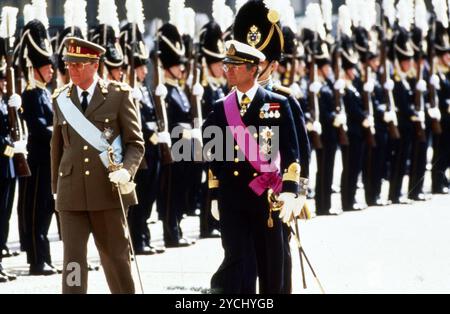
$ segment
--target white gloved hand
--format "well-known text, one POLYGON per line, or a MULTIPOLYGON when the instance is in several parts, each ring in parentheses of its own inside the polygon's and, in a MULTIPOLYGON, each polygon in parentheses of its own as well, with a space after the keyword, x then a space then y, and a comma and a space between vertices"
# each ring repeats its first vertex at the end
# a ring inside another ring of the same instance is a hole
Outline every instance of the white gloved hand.
POLYGON ((294 216, 296 217, 300 216, 301 213, 303 208, 305 205, 307 200, 307 196, 305 195, 301 195, 301 194, 297 196, 296 201, 296 206, 294 210, 294 216))
POLYGON ((22 103, 22 101, 21 97, 17 94, 12 94, 9 98, 8 102, 8 106, 12 108, 17 108, 17 109, 21 107, 22 103))
POLYGON ((436 120, 440 121, 441 119, 441 113, 439 109, 440 108, 434 107, 433 108, 429 108, 428 111, 429 116, 433 119, 436 120))
POLYGON ((196 128, 195 128, 191 130, 191 137, 198 140, 202 140, 202 133, 200 129, 196 128))
POLYGON ((395 111, 391 110, 392 111, 386 111, 383 116, 383 120, 387 123, 394 122, 398 119, 397 118, 395 111))
POLYGON ((427 89, 427 85, 425 81, 425 80, 422 79, 420 80, 416 83, 416 89, 421 92, 425 92, 427 89))
POLYGON ((438 75, 434 74, 430 77, 430 84, 432 84, 433 85, 435 89, 439 90, 440 88, 440 79, 438 75))
POLYGON ((335 81, 334 85, 334 89, 336 90, 340 90, 344 89, 346 84, 345 80, 344 80, 340 78, 339 79, 335 81))
POLYGON ((296 196, 294 193, 286 192, 282 192, 279 197, 278 200, 283 202, 283 205, 280 212, 279 217, 284 223, 288 223, 291 219, 293 215, 295 216, 300 214, 301 208, 296 209, 298 204, 297 201, 296 196))
POLYGON ((395 84, 393 80, 392 79, 388 79, 384 84, 384 89, 386 89, 388 91, 392 91, 394 88, 395 84))
POLYGON ((315 94, 319 93, 320 89, 321 89, 322 85, 320 82, 316 81, 314 81, 314 82, 310 84, 309 89, 309 91, 315 94))
POLYGON ((122 168, 109 174, 109 178, 112 183, 121 185, 126 183, 130 182, 131 176, 129 172, 126 169, 122 168))
POLYGON ((203 86, 199 83, 197 82, 194 86, 192 90, 192 93, 194 96, 201 97, 203 96, 204 90, 203 86))
POLYGON ((136 88, 133 89, 131 93, 132 98, 139 102, 143 99, 143 95, 140 89, 136 87, 136 88))
POLYGON ((291 90, 295 97, 296 98, 300 98, 302 95, 302 91, 298 83, 294 82, 290 87, 291 90))
POLYGON ((347 118, 345 114, 343 113, 339 113, 339 114, 335 116, 335 118, 333 122, 333 126, 337 128, 341 126, 346 124, 347 122, 347 118))
POLYGON ((314 131, 318 134, 320 135, 322 132, 322 127, 320 122, 318 121, 314 121, 312 127, 313 131, 314 131))
POLYGON ((364 91, 368 93, 372 93, 374 89, 375 85, 373 80, 371 79, 369 80, 365 83, 363 87, 364 91))
POLYGON ((17 141, 13 143, 14 145, 14 154, 27 154, 27 142, 24 140, 20 140, 22 141, 17 141))
POLYGON ((168 92, 168 91, 165 85, 164 84, 161 84, 157 85, 157 86, 155 90, 155 95, 159 97, 165 98, 168 92))
POLYGON ((158 138, 158 143, 162 143, 167 144, 170 148, 172 144, 170 133, 168 132, 160 132, 157 134, 158 138))
POLYGON ((211 203, 211 214, 215 220, 219 221, 220 220, 220 216, 218 208, 218 201, 216 200, 212 200, 211 203))
POLYGON ((416 113, 418 115, 416 116, 415 116, 414 120, 418 122, 424 123, 425 121, 425 113, 422 111, 420 111, 416 113))
POLYGON ((365 128, 370 128, 374 127, 374 118, 371 116, 367 117, 367 118, 363 120, 362 125, 365 128))

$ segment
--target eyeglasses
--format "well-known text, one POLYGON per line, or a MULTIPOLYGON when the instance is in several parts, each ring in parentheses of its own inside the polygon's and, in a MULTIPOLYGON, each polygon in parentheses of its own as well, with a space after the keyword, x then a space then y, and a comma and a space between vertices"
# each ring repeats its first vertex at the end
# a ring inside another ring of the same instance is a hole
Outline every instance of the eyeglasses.
POLYGON ((225 64, 223 65, 223 69, 225 72, 229 72, 228 71, 237 69, 244 64, 225 64))
POLYGON ((84 70, 84 67, 89 64, 91 64, 91 62, 84 63, 72 62, 66 62, 65 64, 66 68, 70 68, 73 69, 80 71, 84 70))

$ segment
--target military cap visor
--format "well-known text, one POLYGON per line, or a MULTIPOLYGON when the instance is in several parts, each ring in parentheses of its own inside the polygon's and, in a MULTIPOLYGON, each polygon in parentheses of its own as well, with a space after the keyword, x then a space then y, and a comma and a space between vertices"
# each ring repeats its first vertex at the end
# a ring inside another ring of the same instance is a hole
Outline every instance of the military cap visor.
POLYGON ((249 45, 240 42, 235 40, 230 40, 225 43, 226 49, 226 53, 225 58, 223 61, 224 63, 233 64, 258 64, 266 59, 265 55, 257 49, 249 45))
POLYGON ((98 61, 103 54, 107 51, 102 47, 89 41, 74 37, 67 37, 64 42, 64 44, 66 47, 66 51, 63 58, 63 61, 68 62, 87 62, 98 61))

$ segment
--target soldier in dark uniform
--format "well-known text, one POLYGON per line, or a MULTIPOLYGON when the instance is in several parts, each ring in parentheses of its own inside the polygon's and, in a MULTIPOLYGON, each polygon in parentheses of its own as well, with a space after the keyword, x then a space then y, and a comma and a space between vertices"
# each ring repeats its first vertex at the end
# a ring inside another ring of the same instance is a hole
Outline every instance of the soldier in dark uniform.
POLYGON ((399 140, 393 141, 392 145, 393 151, 390 174, 389 200, 396 204, 409 202, 405 199, 401 197, 403 177, 406 173, 408 160, 414 128, 413 122, 424 122, 423 117, 419 117, 416 112, 412 109, 414 102, 414 86, 410 85, 408 74, 411 70, 414 53, 410 40, 410 34, 405 28, 401 27, 393 41, 393 45, 392 52, 394 53, 399 65, 394 72, 394 79, 395 83, 393 91, 394 99, 398 112, 398 120, 400 136, 399 140))
POLYGON ((117 40, 117 35, 111 25, 101 24, 95 28, 91 41, 100 45, 106 49, 103 61, 103 68, 99 68, 99 74, 108 81, 113 80, 118 82, 122 81, 123 72, 122 71, 122 67, 124 62, 124 58, 123 54, 122 49, 117 40))
POLYGON ((316 215, 328 215, 338 213, 337 209, 332 207, 331 201, 334 165, 335 165, 335 157, 338 146, 338 140, 336 128, 333 124, 336 118, 335 106, 333 96, 333 83, 330 77, 332 76, 330 62, 330 57, 326 43, 321 41, 318 35, 312 30, 305 28, 303 31, 303 42, 309 62, 309 67, 311 72, 311 56, 314 55, 315 65, 317 72, 316 82, 309 81, 308 91, 310 92, 308 99, 314 92, 318 100, 318 105, 316 109, 309 106, 314 102, 310 99, 308 101, 308 118, 306 126, 310 133, 315 132, 319 134, 322 144, 322 148, 316 147, 317 166, 315 192, 316 215), (314 112, 317 118, 314 122, 311 112, 314 112), (315 112, 318 107, 319 112, 315 112))
POLYGON ((20 62, 25 73, 28 85, 22 95, 23 107, 23 116, 27 124, 29 133, 28 142, 28 161, 32 176, 25 179, 24 188, 24 222, 25 249, 27 253, 27 260, 30 265, 30 275, 49 275, 58 273, 52 265, 50 253, 50 245, 47 235, 54 212, 54 202, 51 190, 50 173, 50 141, 52 134, 53 115, 50 94, 45 85, 51 81, 53 73, 51 56, 52 52, 48 41, 47 32, 43 24, 37 20, 33 20, 24 27, 24 34, 29 31, 23 38, 20 56, 20 62), (35 48, 35 44, 40 49, 35 48))
POLYGON ((10 137, 10 130, 8 122, 8 105, 14 105, 16 100, 20 106, 20 98, 15 95, 16 99, 9 102, 6 93, 6 53, 5 40, 0 37, 0 155, 0 234, 0 246, 1 250, 0 257, 0 282, 17 279, 15 275, 8 273, 3 269, 2 262, 3 257, 13 256, 7 246, 7 242, 9 231, 9 223, 12 211, 16 182, 16 176, 14 164, 12 159, 15 153, 22 145, 22 152, 25 152, 25 143, 13 143, 10 137))
MULTIPOLYGON (((387 150, 388 135, 387 124, 385 120, 385 115, 388 114, 385 100, 383 87, 380 82, 380 61, 378 52, 377 41, 369 39, 369 33, 363 28, 357 28, 354 33, 355 35, 355 48, 357 49, 363 68, 369 67, 373 74, 371 81, 373 85, 373 89, 371 95, 374 122, 375 126, 375 147, 370 147, 369 145, 365 145, 363 160, 362 178, 364 185, 365 198, 368 206, 382 206, 387 205, 387 202, 382 200, 380 196, 383 178, 385 177, 387 169, 386 159, 388 155, 387 150)), ((362 92, 364 88, 361 80, 359 80, 359 91, 362 92)))
MULTIPOLYGON (((290 88, 274 83, 272 75, 276 70, 278 63, 281 60, 283 49, 285 58, 293 58, 297 50, 296 44, 291 41, 287 43, 283 35, 280 21, 275 18, 269 20, 268 15, 271 11, 263 2, 255 0, 251 0, 241 7, 236 17, 234 25, 234 39, 252 45, 252 39, 247 35, 252 33, 255 26, 261 34, 261 40, 253 46, 263 53, 267 57, 264 61, 260 63, 261 72, 258 77, 258 84, 265 89, 287 98, 292 111, 297 137, 297 144, 299 148, 300 156, 301 177, 306 181, 309 174, 310 148, 309 141, 305 125, 304 115, 302 109, 293 92, 290 88), (284 49, 286 46, 290 48, 289 52, 284 49)), ((284 237, 285 242, 284 247, 285 250, 283 258, 285 275, 284 282, 285 293, 291 293, 291 257, 289 244, 290 240, 290 230, 287 225, 283 225, 284 237)), ((300 209, 306 200, 299 197, 299 203, 300 209)), ((292 67, 291 71, 296 71, 292 67)))
MULTIPOLYGON (((222 39, 223 33, 218 23, 211 21, 203 26, 200 32, 200 51, 203 77, 201 78, 204 91, 202 99, 202 117, 205 119, 213 109, 214 103, 218 100, 224 97, 227 91, 222 62, 225 57, 224 44, 222 39)), ((219 223, 212 216, 211 210, 215 211, 217 217, 217 196, 210 193, 212 191, 208 187, 208 180, 202 184, 203 205, 200 215, 200 237, 204 238, 220 236, 219 230, 219 223)), ((210 175, 207 165, 202 168, 210 175)))
POLYGON ((122 28, 120 41, 122 46, 127 55, 127 60, 134 58, 134 63, 136 78, 136 84, 133 95, 140 108, 141 126, 145 143, 145 154, 135 178, 138 204, 130 207, 128 214, 128 221, 132 240, 135 253, 139 255, 150 255, 165 252, 164 248, 160 247, 155 247, 151 245, 151 236, 147 221, 150 218, 152 210, 158 191, 161 161, 156 121, 155 106, 152 94, 146 84, 146 78, 148 73, 147 66, 149 57, 149 53, 144 43, 142 34, 136 26, 137 47, 134 55, 130 49, 132 46, 131 37, 132 39, 133 24, 129 23, 122 28))
MULTIPOLYGON (((422 131, 418 133, 418 124, 416 124, 412 136, 412 141, 410 159, 410 164, 408 190, 408 198, 412 200, 421 201, 425 201, 426 199, 423 189, 425 172, 426 170, 427 156, 428 142, 426 138, 428 119, 426 119, 424 124, 422 122, 420 127, 422 131), (423 135, 419 136, 421 132, 423 135)), ((419 96, 420 101, 420 106, 419 111, 421 115, 425 114, 425 106, 427 95, 426 81, 430 79, 429 70, 426 65, 425 59, 427 54, 426 49, 426 39, 422 29, 421 30, 416 24, 412 31, 412 38, 411 42, 414 52, 414 61, 416 77, 410 80, 412 86, 416 86, 416 92, 420 96, 415 95, 414 101, 416 102, 419 96), (417 90, 422 86, 423 87, 421 91, 417 90), (418 76, 419 71, 421 71, 420 78, 418 76)))
POLYGON ((448 194, 449 190, 449 181, 446 172, 450 165, 450 146, 445 144, 449 142, 450 138, 450 51, 450 47, 448 41, 448 30, 441 21, 437 21, 436 26, 436 36, 434 46, 437 57, 437 72, 440 82, 440 88, 438 91, 439 107, 441 119, 442 134, 433 136, 433 142, 432 179, 432 192, 435 194, 448 194))
POLYGON ((175 247, 188 246, 192 244, 192 240, 183 237, 180 226, 180 222, 183 214, 188 205, 188 199, 189 195, 186 185, 189 180, 190 166, 192 155, 191 145, 193 137, 199 137, 200 132, 196 132, 192 128, 192 123, 191 106, 185 93, 179 85, 179 81, 183 76, 184 66, 186 59, 184 55, 185 48, 182 42, 181 37, 176 27, 170 23, 166 23, 159 29, 158 38, 159 56, 164 69, 165 83, 168 92, 165 100, 167 105, 167 111, 169 127, 173 143, 178 141, 181 147, 179 153, 189 159, 179 158, 173 163, 162 167, 162 182, 161 182, 163 197, 160 208, 163 221, 164 240, 166 247, 175 247), (189 148, 188 152, 184 151, 183 148, 189 148))
MULTIPOLYGON (((232 153, 234 158, 224 160, 219 156, 210 155, 212 172, 216 179, 219 197, 220 222, 225 259, 211 280, 212 291, 219 293, 255 293, 254 272, 258 273, 260 293, 281 293, 285 291, 284 272, 285 234, 281 225, 300 213, 296 199, 299 192, 300 171, 298 147, 292 113, 288 100, 284 97, 265 90, 257 84, 258 64, 265 59, 264 55, 252 46, 234 40, 226 43, 227 51, 226 65, 227 77, 231 86, 236 86, 236 90, 215 105, 214 110, 208 117, 204 127, 207 133, 209 126, 219 127, 224 138, 217 143, 230 158, 232 153), (255 145, 251 152, 248 146, 239 140, 238 133, 234 142, 225 139, 234 137, 229 127, 238 127, 251 133, 244 137, 250 138, 255 145), (273 189, 284 204, 280 214, 270 212, 268 201, 268 189, 273 189), (263 170, 267 164, 267 155, 273 148, 275 142, 280 143, 274 153, 279 152, 281 160, 280 172, 273 167, 263 170), (261 145, 262 156, 254 163, 249 156, 259 150, 258 139, 261 145), (256 258, 256 265, 250 265, 248 261, 252 259, 253 254, 256 258), (250 126, 254 127, 259 131, 250 130, 250 126)), ((211 139, 204 136, 205 145, 211 139)), ((307 190, 301 192, 304 199, 307 190)), ((275 15, 271 13, 272 21, 275 15)))
POLYGON ((364 141, 364 128, 373 127, 373 122, 364 110, 362 98, 362 94, 354 84, 358 79, 357 69, 358 57, 353 47, 354 45, 352 39, 347 36, 342 36, 342 64, 346 84, 344 89, 343 100, 347 116, 347 120, 349 145, 341 146, 343 166, 341 178, 341 190, 342 210, 347 211, 358 210, 362 209, 362 205, 356 203, 355 196, 357 188, 358 177, 362 170, 363 154, 365 142, 364 141))

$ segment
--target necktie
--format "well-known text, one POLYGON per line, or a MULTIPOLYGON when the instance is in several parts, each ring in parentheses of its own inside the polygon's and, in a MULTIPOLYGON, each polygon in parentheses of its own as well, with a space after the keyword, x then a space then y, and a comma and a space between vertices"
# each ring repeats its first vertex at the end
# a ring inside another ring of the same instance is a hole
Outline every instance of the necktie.
POLYGON ((85 112, 88 105, 88 100, 87 98, 89 94, 87 91, 83 91, 81 95, 82 95, 82 100, 81 105, 83 112, 85 112))
POLYGON ((241 116, 244 116, 248 108, 248 106, 251 102, 250 98, 245 94, 243 94, 241 99, 240 106, 240 112, 241 116))

